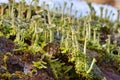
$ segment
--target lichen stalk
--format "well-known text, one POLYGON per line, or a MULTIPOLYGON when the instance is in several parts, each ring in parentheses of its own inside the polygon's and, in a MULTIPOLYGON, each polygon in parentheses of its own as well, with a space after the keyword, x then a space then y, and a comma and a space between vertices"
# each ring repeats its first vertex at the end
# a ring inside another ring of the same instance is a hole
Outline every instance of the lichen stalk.
POLYGON ((32 6, 32 1, 29 6, 27 11, 27 15, 26 19, 29 20, 30 20, 31 16, 31 12, 32 8, 31 10, 32 6))
POLYGON ((49 9, 49 5, 47 3, 46 8, 47 6, 47 10, 48 22, 50 26, 51 23, 51 18, 49 9))
POLYGON ((106 9, 105 12, 105 19, 108 19, 107 14, 108 16, 108 9, 106 9))
POLYGON ((102 19, 103 15, 103 9, 105 8, 101 7, 100 8, 100 16, 102 19))
POLYGON ((64 2, 64 4, 62 12, 62 19, 63 21, 65 9, 67 4, 67 2, 64 2))
POLYGON ((119 22, 120 16, 120 10, 118 10, 117 13, 118 13, 117 18, 118 23, 119 22))
POLYGON ((12 3, 14 1, 10 0, 9 1, 8 6, 9 16, 11 16, 11 15, 12 3))
POLYGON ((107 44, 107 52, 110 53, 110 47, 111 35, 108 35, 107 44))
POLYGON ((15 0, 13 0, 12 7, 11 15, 12 21, 12 26, 14 26, 15 19, 15 15, 14 10, 15 0))
POLYGON ((72 11, 73 3, 71 3, 70 8, 70 16, 72 16, 72 11))
POLYGON ((96 42, 96 30, 98 29, 94 28, 96 29, 92 29, 94 30, 93 37, 93 42, 97 43, 96 42))
POLYGON ((86 73, 89 74, 93 68, 94 64, 95 64, 96 60, 97 59, 93 58, 92 62, 89 69, 88 69, 86 73))

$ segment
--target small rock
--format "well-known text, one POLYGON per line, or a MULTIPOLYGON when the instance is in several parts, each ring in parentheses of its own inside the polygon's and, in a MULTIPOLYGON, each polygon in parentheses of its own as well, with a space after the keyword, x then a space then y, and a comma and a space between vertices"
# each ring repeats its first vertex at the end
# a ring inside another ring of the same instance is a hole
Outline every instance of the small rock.
POLYGON ((16 57, 18 56, 9 56, 6 64, 7 64, 7 68, 10 73, 13 73, 17 71, 24 71, 24 63, 19 60, 20 59, 16 57))
POLYGON ((0 38, 0 52, 2 53, 14 51, 13 50, 15 46, 14 43, 10 40, 3 36, 1 37, 0 38))

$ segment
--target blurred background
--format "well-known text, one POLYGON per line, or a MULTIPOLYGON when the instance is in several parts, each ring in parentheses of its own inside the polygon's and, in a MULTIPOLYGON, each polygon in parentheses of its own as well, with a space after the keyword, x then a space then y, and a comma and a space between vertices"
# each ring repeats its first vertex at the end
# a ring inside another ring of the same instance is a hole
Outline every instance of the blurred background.
MULTIPOLYGON (((111 5, 120 9, 120 0, 85 0, 85 1, 92 2, 100 4, 106 4, 111 5)), ((84 0, 83 0, 83 1, 84 1, 84 0)))

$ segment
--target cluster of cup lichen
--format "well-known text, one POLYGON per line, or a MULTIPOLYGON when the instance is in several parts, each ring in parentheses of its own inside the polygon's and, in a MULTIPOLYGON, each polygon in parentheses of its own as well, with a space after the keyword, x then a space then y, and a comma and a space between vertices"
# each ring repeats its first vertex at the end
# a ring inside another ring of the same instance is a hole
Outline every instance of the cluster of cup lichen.
MULTIPOLYGON (((90 3, 88 3, 88 5, 90 9, 91 10, 89 15, 84 17, 76 18, 76 14, 80 14, 76 10, 75 14, 72 14, 72 9, 73 3, 71 3, 71 5, 67 12, 65 14, 65 9, 67 4, 68 3, 64 2, 64 7, 59 9, 57 8, 53 9, 56 11, 50 11, 49 6, 48 4, 42 3, 44 4, 40 7, 37 6, 37 1, 32 1, 30 5, 28 6, 25 5, 25 1, 23 0, 19 2, 19 5, 14 2, 14 0, 13 1, 9 1, 7 9, 1 9, 3 10, 0 17, 0 36, 5 36, 8 38, 12 37, 10 36, 15 36, 14 42, 19 48, 14 50, 30 50, 35 54, 40 51, 43 55, 47 53, 43 50, 43 46, 49 43, 55 42, 57 39, 60 43, 60 45, 61 53, 65 55, 71 55, 68 59, 69 62, 74 63, 74 66, 72 65, 75 68, 77 75, 91 79, 94 78, 99 78, 99 79, 103 78, 103 76, 95 72, 96 64, 95 65, 96 59, 90 55, 89 54, 87 50, 89 49, 96 50, 94 51, 99 50, 96 52, 102 51, 103 47, 105 52, 106 53, 101 53, 104 54, 111 55, 113 49, 118 49, 118 53, 120 53, 120 47, 116 45, 117 40, 116 39, 112 45, 110 41, 111 38, 111 34, 114 34, 114 32, 120 33, 119 28, 119 19, 115 22, 113 23, 108 20, 115 15, 111 14, 110 16, 107 16, 108 10, 106 10, 106 15, 104 19, 103 18, 103 7, 100 8, 101 12, 100 18, 95 15, 95 11, 93 7, 92 7, 90 3), (100 44, 101 38, 100 40, 101 29, 104 28, 108 29, 108 34, 104 34, 108 36, 108 37, 106 41, 106 45, 104 48, 102 44, 100 44), (31 40, 32 44, 28 47, 26 47, 28 43, 25 43, 25 40, 31 40), (68 15, 67 13, 69 13, 69 17, 68 15)), ((57 74, 57 69, 54 69, 58 67, 52 65, 60 64, 60 62, 56 60, 55 64, 51 64, 53 69, 55 74, 57 74)), ((56 75, 56 77, 58 80, 61 75, 56 75)), ((63 64, 62 62, 60 67, 58 68, 62 68, 63 64)), ((1 8, 5 7, 2 3, 1 8)), ((45 68, 43 65, 41 68, 45 68)), ((58 74, 61 74, 59 70, 58 74)), ((116 56, 119 57, 119 54, 116 56)), ((119 64, 120 62, 120 61, 116 60, 118 61, 119 64)), ((38 67, 40 67, 39 64, 38 67)))

